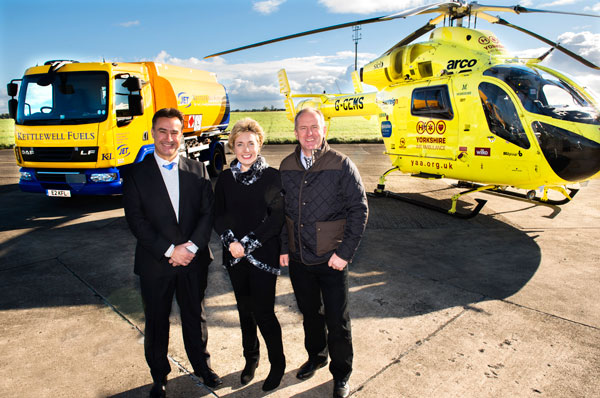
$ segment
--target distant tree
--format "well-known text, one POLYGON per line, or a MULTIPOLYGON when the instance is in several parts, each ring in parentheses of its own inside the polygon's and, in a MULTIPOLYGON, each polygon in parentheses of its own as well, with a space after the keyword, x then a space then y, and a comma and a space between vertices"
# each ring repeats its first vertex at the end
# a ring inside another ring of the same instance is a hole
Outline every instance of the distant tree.
POLYGON ((9 118, 9 114, 7 113, 2 113, 4 114, 0 114, 0 119, 7 119, 9 118))

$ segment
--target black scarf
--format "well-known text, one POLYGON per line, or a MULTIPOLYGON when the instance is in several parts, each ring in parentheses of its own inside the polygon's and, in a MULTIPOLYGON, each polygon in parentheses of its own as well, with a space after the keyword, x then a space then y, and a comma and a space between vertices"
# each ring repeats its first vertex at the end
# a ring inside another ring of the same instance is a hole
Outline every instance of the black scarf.
POLYGON ((241 165, 237 159, 235 159, 231 162, 230 166, 234 179, 239 183, 246 185, 250 185, 259 180, 264 172, 269 166, 265 159, 260 155, 258 155, 256 160, 250 167, 247 171, 243 172, 241 170, 241 165))

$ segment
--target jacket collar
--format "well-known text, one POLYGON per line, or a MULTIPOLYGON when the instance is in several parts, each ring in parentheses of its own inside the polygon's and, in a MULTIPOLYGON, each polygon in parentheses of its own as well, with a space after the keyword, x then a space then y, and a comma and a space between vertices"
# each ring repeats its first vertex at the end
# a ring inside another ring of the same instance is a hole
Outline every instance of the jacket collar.
MULTIPOLYGON (((324 154, 330 150, 330 148, 326 140, 325 138, 321 147, 321 148, 313 150, 313 157, 312 155, 313 161, 313 167, 319 159, 323 157, 324 154)), ((302 150, 300 144, 297 144, 295 151, 295 156, 298 163, 303 170, 305 168, 304 167, 301 160, 302 150)))

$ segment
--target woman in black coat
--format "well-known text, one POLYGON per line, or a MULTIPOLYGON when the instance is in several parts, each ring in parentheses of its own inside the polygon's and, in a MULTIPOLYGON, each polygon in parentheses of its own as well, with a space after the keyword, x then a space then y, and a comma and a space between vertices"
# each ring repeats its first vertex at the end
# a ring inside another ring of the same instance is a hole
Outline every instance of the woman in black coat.
POLYGON ((259 361, 259 341, 257 335, 257 325, 266 343, 271 369, 262 387, 265 392, 278 388, 285 371, 285 358, 283 350, 281 328, 274 311, 276 282, 279 271, 279 236, 284 220, 284 205, 279 172, 267 164, 260 152, 264 139, 264 133, 257 121, 247 118, 236 122, 229 137, 228 146, 236 155, 229 168, 220 174, 215 187, 215 231, 220 235, 223 246, 223 262, 229 274, 236 299, 242 333, 243 353, 246 363, 241 375, 241 384, 245 385, 252 380, 259 361))

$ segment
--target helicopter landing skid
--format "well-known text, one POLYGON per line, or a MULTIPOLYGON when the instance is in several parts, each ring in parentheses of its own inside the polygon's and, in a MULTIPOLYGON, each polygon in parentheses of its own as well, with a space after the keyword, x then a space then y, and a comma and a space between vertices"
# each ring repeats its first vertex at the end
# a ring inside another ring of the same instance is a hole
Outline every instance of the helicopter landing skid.
POLYGON ((421 201, 413 199, 407 197, 384 189, 387 176, 394 171, 400 171, 397 166, 386 171, 379 179, 379 184, 373 193, 368 193, 368 196, 377 197, 388 197, 418 206, 433 210, 462 219, 467 219, 475 217, 481 210, 487 202, 487 200, 481 199, 474 199, 477 203, 476 207, 471 211, 467 213, 460 213, 456 211, 457 203, 458 199, 463 195, 474 192, 494 188, 495 186, 485 186, 476 187, 452 196, 452 205, 450 209, 445 208, 421 201))
POLYGON ((373 193, 368 193, 367 196, 378 197, 387 197, 398 200, 418 206, 433 210, 462 219, 467 219, 475 217, 481 210, 487 202, 487 200, 479 199, 475 199, 477 206, 471 211, 467 213, 461 213, 456 211, 456 202, 453 196, 453 207, 449 210, 445 208, 421 201, 409 198, 405 196, 389 191, 377 188, 373 193))
MULTIPOLYGON (((499 186, 494 186, 491 188, 485 189, 492 193, 513 198, 522 199, 527 201, 550 205, 559 206, 569 203, 579 191, 579 189, 572 188, 568 188, 569 192, 563 187, 556 187, 544 188, 543 195, 539 198, 535 196, 535 191, 531 190, 524 194, 518 192, 508 191, 499 186), (548 199, 548 190, 554 190, 559 192, 565 196, 562 200, 556 200, 548 199)), ((482 185, 461 181, 455 186, 459 187, 463 187, 467 186, 475 188, 476 187, 484 187, 482 185)))

